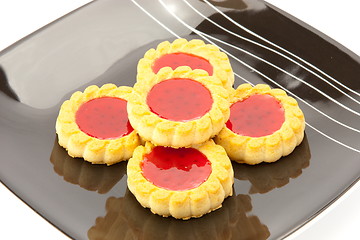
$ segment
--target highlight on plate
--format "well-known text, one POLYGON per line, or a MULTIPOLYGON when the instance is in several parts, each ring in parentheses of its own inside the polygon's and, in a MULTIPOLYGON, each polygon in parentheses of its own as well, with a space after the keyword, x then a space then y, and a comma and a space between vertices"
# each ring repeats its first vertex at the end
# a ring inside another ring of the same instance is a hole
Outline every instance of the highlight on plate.
POLYGON ((302 141, 304 137, 305 121, 304 116, 296 101, 280 89, 274 89, 264 84, 253 86, 249 84, 241 84, 237 89, 233 89, 234 75, 228 57, 215 46, 196 39, 192 40, 178 39, 171 43, 167 41, 161 43, 154 49, 149 49, 138 62, 136 82, 133 87, 117 86, 112 82, 99 87, 94 85, 88 87, 82 92, 78 91, 62 104, 56 123, 59 145, 63 147, 71 157, 80 157, 91 163, 111 165, 123 161, 127 161, 128 187, 139 203, 156 214, 166 217, 170 216, 181 219, 198 218, 221 207, 225 198, 232 195, 232 188, 234 181, 234 173, 231 161, 252 165, 264 162, 274 162, 291 153, 302 141))

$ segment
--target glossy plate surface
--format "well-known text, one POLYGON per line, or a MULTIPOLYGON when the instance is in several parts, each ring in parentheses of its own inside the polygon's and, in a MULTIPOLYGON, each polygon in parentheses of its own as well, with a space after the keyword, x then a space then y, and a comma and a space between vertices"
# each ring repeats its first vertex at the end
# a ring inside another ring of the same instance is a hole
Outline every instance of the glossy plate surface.
POLYGON ((262 1, 205 1, 189 0, 131 1, 97 0, 38 31, 0 54, 0 131, 1 157, 0 180, 29 205, 66 234, 75 239, 166 239, 275 239, 284 237, 314 217, 358 180, 360 173, 360 81, 360 58, 343 47, 310 27, 275 9, 262 1), (71 159, 57 143, 54 125, 61 103, 77 90, 84 90, 88 85, 110 83, 132 86, 135 81, 137 62, 148 49, 165 40, 171 41, 178 37, 201 38, 217 45, 228 53, 236 76, 235 87, 244 82, 263 83, 288 90, 288 94, 296 98, 305 115, 307 123, 305 141, 290 155, 273 164, 263 164, 256 166, 233 164, 236 179, 234 185, 235 195, 225 200, 222 208, 201 218, 182 221, 157 216, 140 207, 126 186, 126 162, 109 167, 92 165, 79 159, 71 159))

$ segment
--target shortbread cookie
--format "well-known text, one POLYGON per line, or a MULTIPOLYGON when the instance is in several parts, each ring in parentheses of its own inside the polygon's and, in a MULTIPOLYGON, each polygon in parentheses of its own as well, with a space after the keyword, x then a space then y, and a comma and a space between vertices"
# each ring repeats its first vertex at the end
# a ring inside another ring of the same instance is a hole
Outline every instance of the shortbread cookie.
POLYGON ((215 138, 216 143, 224 147, 230 158, 230 159, 240 163, 255 164, 262 162, 273 162, 284 156, 290 154, 294 149, 298 145, 302 142, 304 136, 305 122, 304 116, 295 99, 288 96, 283 90, 277 89, 272 89, 268 86, 264 84, 260 84, 253 87, 248 84, 243 84, 237 88, 232 97, 230 111, 230 118, 223 130, 215 138))
POLYGON ((58 135, 59 143, 61 146, 67 149, 69 155, 73 157, 81 157, 92 163, 110 165, 128 159, 132 156, 133 151, 140 143, 139 137, 130 124, 128 120, 126 107, 128 99, 134 90, 129 87, 117 87, 113 84, 105 84, 100 88, 94 85, 87 87, 84 92, 76 92, 71 96, 70 100, 66 100, 62 105, 56 123, 56 131, 58 135))
POLYGON ((231 163, 224 149, 211 140, 206 143, 188 148, 174 148, 159 146, 155 146, 148 142, 146 143, 145 147, 141 146, 135 149, 133 157, 129 160, 127 168, 128 182, 128 187, 142 206, 148 208, 154 213, 165 217, 170 216, 180 219, 188 219, 194 217, 199 217, 205 214, 221 207, 223 200, 228 196, 232 196, 233 175, 234 175, 231 163))
POLYGON ((136 83, 134 87, 134 95, 129 99, 128 106, 128 113, 131 124, 141 137, 146 141, 150 141, 156 145, 176 147, 185 147, 207 141, 218 133, 223 127, 229 116, 229 111, 228 91, 223 88, 220 82, 215 78, 210 76, 203 70, 192 70, 188 67, 183 66, 176 69, 174 71, 169 68, 163 68, 151 79, 150 84, 136 83))
POLYGON ((149 81, 162 67, 169 67, 174 70, 180 66, 188 66, 193 69, 201 69, 207 71, 209 76, 214 76, 220 80, 225 88, 230 89, 234 82, 234 75, 228 58, 226 54, 220 51, 218 47, 210 44, 205 44, 202 40, 196 39, 189 41, 185 39, 177 39, 171 43, 167 41, 165 41, 159 44, 156 49, 151 49, 146 52, 144 56, 139 62, 137 68, 137 81, 144 83, 149 81))

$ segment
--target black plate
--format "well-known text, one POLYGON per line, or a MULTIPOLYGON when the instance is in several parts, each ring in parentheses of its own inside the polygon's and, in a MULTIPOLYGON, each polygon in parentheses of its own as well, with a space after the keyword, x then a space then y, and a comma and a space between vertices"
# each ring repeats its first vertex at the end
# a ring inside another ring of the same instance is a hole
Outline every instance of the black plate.
POLYGON ((190 5, 203 14, 202 16, 183 1, 164 0, 170 12, 163 7, 160 1, 132 1, 100 0, 91 3, 38 31, 2 52, 0 56, 0 129, 1 158, 0 179, 11 190, 45 218, 72 238, 78 239, 167 238, 178 239, 191 238, 276 239, 286 236, 307 222, 328 206, 358 180, 360 173, 359 103, 360 80, 360 58, 324 35, 262 1, 209 1, 216 9, 203 1, 189 0, 190 5), (246 81, 253 83, 265 83, 288 90, 289 94, 296 97, 305 114, 307 123, 305 140, 291 155, 273 164, 263 164, 251 167, 233 163, 236 178, 234 186, 235 196, 226 199, 222 208, 199 219, 193 219, 185 222, 153 215, 146 209, 142 209, 127 190, 125 172, 126 162, 109 167, 94 166, 79 159, 70 159, 64 150, 57 145, 54 126, 60 104, 76 90, 82 90, 90 84, 112 83, 133 86, 135 79, 137 62, 147 50, 163 40, 172 40, 179 36, 187 38, 202 38, 201 33, 205 33, 208 39, 229 53, 233 68, 237 75, 235 86, 246 81), (176 13, 177 18, 170 14, 171 10, 176 13))

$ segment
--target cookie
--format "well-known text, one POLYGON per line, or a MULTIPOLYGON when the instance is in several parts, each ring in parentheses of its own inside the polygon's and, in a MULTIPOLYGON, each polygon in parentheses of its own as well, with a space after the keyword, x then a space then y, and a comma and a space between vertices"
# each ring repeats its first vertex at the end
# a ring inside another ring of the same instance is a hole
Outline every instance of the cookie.
POLYGON ((277 89, 271 89, 268 85, 260 84, 253 87, 248 84, 242 84, 234 92, 231 100, 230 117, 224 128, 215 138, 215 142, 224 147, 230 158, 238 163, 257 164, 263 162, 273 162, 291 153, 302 141, 304 136, 305 122, 304 116, 295 99, 288 96, 283 90, 277 89))
POLYGON ((168 67, 174 70, 180 66, 188 66, 193 69, 201 69, 207 71, 209 75, 218 78, 222 83, 223 87, 230 89, 234 82, 234 75, 227 55, 219 50, 219 48, 210 44, 205 44, 202 40, 196 39, 189 41, 185 39, 177 39, 171 43, 167 41, 165 41, 159 44, 156 49, 151 49, 147 51, 142 59, 138 62, 137 71, 137 81, 143 83, 148 82, 161 68, 168 67))
POLYGON ((145 84, 137 82, 134 87, 134 93, 128 103, 128 112, 130 123, 142 138, 146 141, 150 141, 156 145, 176 147, 185 147, 204 142, 215 136, 223 127, 229 116, 229 92, 223 88, 220 81, 213 77, 208 75, 204 70, 193 70, 189 67, 182 66, 174 70, 167 68, 162 68, 157 74, 153 76, 149 84, 145 84))
POLYGON ((223 200, 227 197, 232 195, 232 187, 234 179, 234 175, 231 163, 223 148, 215 144, 212 140, 203 144, 187 148, 174 148, 159 146, 155 146, 148 142, 144 146, 140 146, 135 149, 133 157, 129 160, 127 168, 128 182, 128 187, 142 206, 148 208, 154 213, 165 217, 170 216, 180 219, 188 219, 194 217, 199 217, 205 214, 221 207, 223 200))
POLYGON ((56 124, 56 130, 58 137, 59 144, 67 150, 69 155, 73 157, 80 157, 94 164, 105 164, 109 165, 129 159, 132 155, 133 151, 140 143, 139 137, 130 124, 128 120, 126 107, 128 99, 134 90, 129 87, 118 87, 113 84, 106 84, 100 87, 93 85, 86 88, 84 92, 79 91, 72 94, 71 98, 63 103, 60 109, 56 124))

